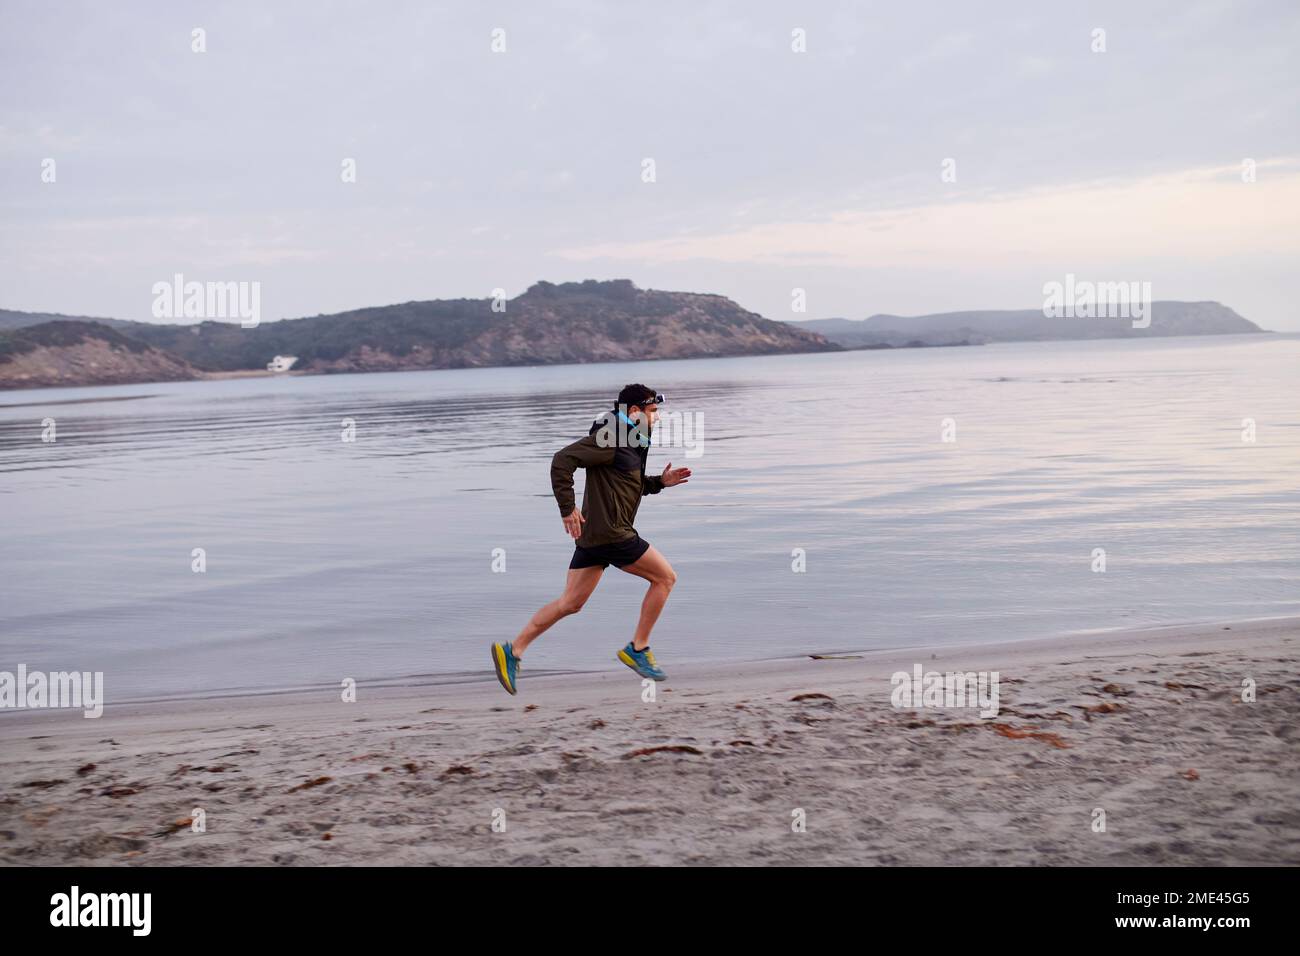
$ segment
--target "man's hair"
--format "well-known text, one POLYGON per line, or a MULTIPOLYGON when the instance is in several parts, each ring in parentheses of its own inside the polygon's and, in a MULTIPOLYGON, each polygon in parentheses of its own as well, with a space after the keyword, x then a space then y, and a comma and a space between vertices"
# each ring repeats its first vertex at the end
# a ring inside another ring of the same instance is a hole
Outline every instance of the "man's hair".
POLYGON ((618 395, 617 403, 619 407, 629 408, 633 406, 642 407, 647 400, 652 398, 657 394, 654 390, 643 384, 637 384, 625 385, 618 395))

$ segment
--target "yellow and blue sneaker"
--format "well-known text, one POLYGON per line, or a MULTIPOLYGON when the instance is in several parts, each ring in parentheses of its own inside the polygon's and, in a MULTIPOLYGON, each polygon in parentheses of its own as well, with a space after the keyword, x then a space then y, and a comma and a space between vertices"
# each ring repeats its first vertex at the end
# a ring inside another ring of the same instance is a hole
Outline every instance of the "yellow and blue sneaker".
POLYGON ((633 643, 630 642, 618 652, 617 658, 638 673, 640 676, 658 681, 666 680, 667 676, 658 666, 652 652, 648 648, 639 651, 634 648, 633 643))
POLYGON ((511 643, 494 643, 491 647, 491 653, 496 675, 506 691, 512 695, 516 694, 517 688, 517 679, 521 664, 520 659, 513 654, 511 643))

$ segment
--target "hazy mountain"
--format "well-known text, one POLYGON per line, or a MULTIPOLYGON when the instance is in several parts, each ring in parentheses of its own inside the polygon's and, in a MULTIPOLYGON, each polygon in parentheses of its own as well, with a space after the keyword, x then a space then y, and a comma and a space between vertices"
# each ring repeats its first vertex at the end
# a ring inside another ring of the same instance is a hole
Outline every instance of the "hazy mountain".
MULTIPOLYGON (((246 330, 237 323, 208 321, 195 325, 177 325, 0 312, 0 329, 24 325, 24 316, 33 316, 42 325, 29 325, 26 332, 72 324, 100 323, 128 339, 171 355, 177 367, 216 372, 263 369, 276 354, 298 356, 295 372, 342 372, 550 364, 749 355, 838 350, 819 334, 749 312, 723 296, 638 289, 630 280, 588 281, 577 283, 538 283, 494 312, 491 300, 431 300, 267 323, 246 330)), ((3 356, 3 343, 24 331, 0 332, 0 388, 30 383, 16 378, 3 356)), ((100 384, 93 369, 83 365, 85 384, 100 384)))
POLYGON ((905 317, 878 313, 862 321, 839 318, 812 320, 795 323, 798 327, 821 333, 831 341, 848 348, 918 345, 981 344, 989 342, 1059 340, 1246 333, 1265 331, 1218 302, 1193 302, 1159 301, 1150 304, 1150 327, 1134 328, 1132 318, 1045 317, 1042 310, 982 311, 953 312, 905 317))
MULTIPOLYGON (((832 342, 848 349, 869 348, 895 348, 958 345, 982 345, 994 340, 986 334, 967 327, 958 327, 946 332, 923 333, 920 329, 878 329, 867 324, 870 320, 836 318, 791 322, 798 327, 817 332, 832 342)), ((909 319, 899 319, 900 325, 907 323, 909 319)))

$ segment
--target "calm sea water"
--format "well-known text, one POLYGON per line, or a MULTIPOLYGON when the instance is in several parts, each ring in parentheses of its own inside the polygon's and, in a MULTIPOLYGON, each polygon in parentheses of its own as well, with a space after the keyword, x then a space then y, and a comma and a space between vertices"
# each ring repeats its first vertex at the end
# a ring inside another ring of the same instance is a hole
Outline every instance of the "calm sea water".
MULTIPOLYGON (((0 393, 0 581, 0 669, 103 670, 109 699, 327 685, 343 680, 420 682, 488 675, 488 642, 513 636, 537 606, 559 594, 572 548, 548 490, 551 453, 577 437, 623 383, 641 380, 669 394, 670 408, 700 416, 703 454, 654 448, 652 471, 670 461, 693 468, 691 483, 644 500, 637 529, 672 560, 680 579, 652 641, 662 663, 763 658, 824 651, 1028 638, 1097 628, 1300 614, 1300 336, 1239 336, 1129 342, 1053 343, 676 362, 304 377, 0 393), (44 418, 56 419, 57 442, 40 441, 44 418), (356 442, 340 441, 342 419, 356 420, 356 442), (191 571, 193 548, 205 549, 207 572, 191 571), (956 442, 941 441, 943 418, 954 420, 956 442), (1105 549, 1106 572, 1092 571, 1096 548, 1105 549), (1256 441, 1242 441, 1245 418, 1255 420, 1256 441), (493 572, 493 549, 504 550, 505 573, 493 572), (792 571, 795 548, 806 554, 806 572, 792 571)), ((616 669, 615 650, 630 638, 643 590, 641 581, 611 569, 583 613, 560 623, 530 649, 528 671, 616 669)))

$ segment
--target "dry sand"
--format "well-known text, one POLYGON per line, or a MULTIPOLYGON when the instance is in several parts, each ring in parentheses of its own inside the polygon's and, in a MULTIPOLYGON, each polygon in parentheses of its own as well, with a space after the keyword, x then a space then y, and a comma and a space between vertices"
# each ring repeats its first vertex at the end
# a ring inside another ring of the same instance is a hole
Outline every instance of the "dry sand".
POLYGON ((342 703, 336 691, 109 706, 96 721, 71 710, 0 712, 0 862, 7 864, 1005 864, 1300 864, 1300 767, 1298 761, 1300 619, 1096 634, 1005 645, 876 652, 855 659, 766 661, 732 668, 673 666, 671 642, 657 649, 672 678, 644 703, 638 678, 612 659, 601 673, 542 676, 547 638, 530 648, 517 697, 508 697, 486 670, 484 682, 360 690, 358 703, 342 703), (969 711, 892 708, 889 676, 918 662, 928 670, 999 670, 1002 713, 986 721, 969 711), (206 833, 179 825, 197 807, 205 811, 206 833), (1257 700, 1241 701, 1245 678, 1255 681, 1257 700), (791 829, 796 809, 806 812, 806 833, 791 829), (1092 829, 1097 808, 1105 810, 1105 833, 1092 829))

